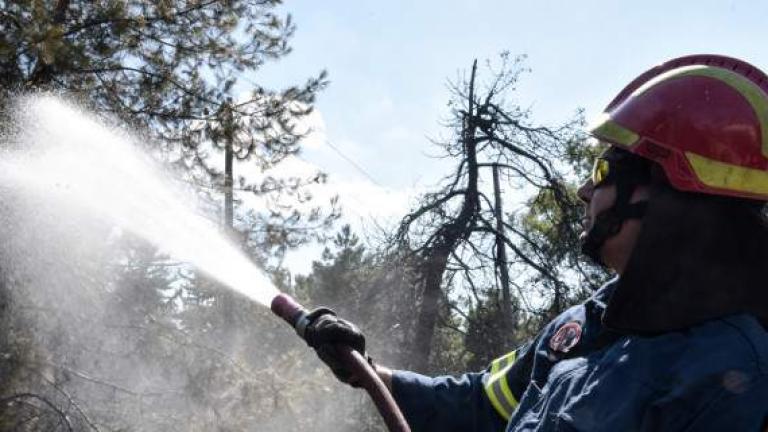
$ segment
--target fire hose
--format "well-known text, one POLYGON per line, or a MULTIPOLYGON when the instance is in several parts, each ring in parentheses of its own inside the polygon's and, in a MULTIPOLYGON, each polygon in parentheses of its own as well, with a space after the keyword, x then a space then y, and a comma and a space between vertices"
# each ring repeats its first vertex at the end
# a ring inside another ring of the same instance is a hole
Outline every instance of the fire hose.
MULTIPOLYGON (((373 368, 360 353, 348 346, 337 344, 336 348, 340 358, 346 368, 352 372, 359 380, 360 386, 366 390, 376 406, 390 432, 410 432, 410 429, 403 415, 386 386, 373 368)), ((294 328, 300 337, 304 338, 304 334, 308 321, 307 317, 308 311, 288 295, 281 294, 272 299, 271 310, 294 328)))

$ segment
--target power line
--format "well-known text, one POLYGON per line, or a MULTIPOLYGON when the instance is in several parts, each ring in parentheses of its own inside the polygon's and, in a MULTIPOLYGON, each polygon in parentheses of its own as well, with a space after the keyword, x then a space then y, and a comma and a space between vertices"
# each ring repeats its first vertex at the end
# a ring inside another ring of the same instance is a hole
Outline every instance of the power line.
MULTIPOLYGON (((358 171, 362 174, 375 185, 382 189, 387 194, 391 194, 390 190, 379 182, 364 168, 343 152, 328 139, 321 140, 330 147, 335 152, 358 171)), ((344 208, 357 214, 361 221, 367 219, 377 226, 379 224, 379 220, 368 212, 364 214, 357 210, 367 206, 351 191, 343 197, 351 199, 357 202, 358 206, 348 206, 344 208)), ((304 159, 297 155, 300 159, 304 160, 304 159)))
MULTIPOLYGON (((362 220, 367 218, 368 219, 375 223, 378 223, 378 220, 369 213, 363 213, 358 210, 368 207, 365 203, 359 199, 359 194, 353 192, 350 190, 343 196, 340 197, 343 199, 350 199, 356 202, 358 205, 346 206, 344 208, 353 212, 362 220)), ((299 155, 295 155, 295 157, 311 165, 315 164, 307 160, 299 155)), ((390 191, 377 183, 378 186, 381 187, 388 195, 390 191)), ((316 165, 317 168, 322 170, 323 168, 316 165)), ((372 178, 371 181, 376 182, 372 178)), ((363 171, 364 175, 366 173, 363 171)))
MULTIPOLYGON (((336 195, 341 198, 342 208, 346 211, 350 211, 357 216, 358 222, 362 227, 367 224, 371 224, 377 227, 381 226, 382 222, 376 215, 361 209, 367 209, 368 205, 361 200, 361 194, 353 192, 350 188, 344 195, 336 195), (354 203, 349 202, 351 199, 354 203)), ((391 194, 391 191, 382 186, 367 174, 364 169, 356 165, 353 161, 346 157, 343 158, 351 163, 372 181, 384 190, 387 195, 391 194)), ((293 156, 311 165, 315 164, 298 155, 293 156)), ((344 156, 338 149, 334 149, 342 156, 344 156)), ((323 168, 316 165, 319 169, 323 168)))
POLYGON ((386 188, 369 174, 362 166, 357 163, 352 159, 344 154, 341 150, 331 143, 331 141, 327 139, 323 141, 340 156, 344 159, 349 163, 361 173, 373 183, 378 186, 386 190, 386 188))

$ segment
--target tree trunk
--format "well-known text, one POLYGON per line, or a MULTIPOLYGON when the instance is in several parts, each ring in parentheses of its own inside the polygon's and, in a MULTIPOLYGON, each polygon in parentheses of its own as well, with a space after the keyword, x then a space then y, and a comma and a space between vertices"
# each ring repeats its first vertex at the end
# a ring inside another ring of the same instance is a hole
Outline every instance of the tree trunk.
POLYGON ((424 280, 424 286, 414 342, 413 354, 410 361, 410 368, 421 373, 430 372, 429 361, 436 325, 438 320, 440 300, 442 289, 442 277, 448 261, 448 254, 444 253, 440 255, 435 255, 427 259, 424 280))
POLYGON ((233 140, 231 131, 226 132, 225 153, 224 184, 224 228, 229 236, 231 235, 234 227, 233 190, 234 179, 233 178, 233 161, 234 157, 233 150, 233 140))
MULTIPOLYGON (((236 241, 234 226, 234 192, 233 188, 234 184, 233 166, 234 158, 234 128, 231 108, 228 104, 225 108, 223 121, 225 145, 224 158, 224 211, 223 230, 225 234, 231 241, 236 241)), ((236 315, 236 307, 234 294, 225 287, 222 287, 218 297, 220 304, 225 330, 224 334, 229 336, 222 341, 225 347, 230 348, 234 342, 233 336, 235 332, 233 330, 236 324, 235 313, 236 315)))
POLYGON ((424 286, 421 305, 415 334, 411 367, 416 371, 429 372, 429 361, 439 310, 443 276, 451 253, 456 249, 460 242, 468 237, 477 216, 479 204, 478 188, 477 143, 475 137, 476 127, 474 101, 474 84, 477 64, 476 59, 473 65, 469 86, 468 107, 461 136, 467 161, 468 178, 466 191, 460 212, 455 219, 441 226, 435 236, 435 243, 425 248, 423 253, 424 259, 420 270, 424 286))
POLYGON ((509 280, 508 265, 506 250, 506 245, 504 241, 503 206, 502 202, 499 178, 499 166, 493 165, 493 178, 495 202, 494 212, 496 221, 496 265, 498 272, 501 289, 502 299, 502 309, 503 331, 507 332, 511 330, 511 326, 514 324, 509 280))

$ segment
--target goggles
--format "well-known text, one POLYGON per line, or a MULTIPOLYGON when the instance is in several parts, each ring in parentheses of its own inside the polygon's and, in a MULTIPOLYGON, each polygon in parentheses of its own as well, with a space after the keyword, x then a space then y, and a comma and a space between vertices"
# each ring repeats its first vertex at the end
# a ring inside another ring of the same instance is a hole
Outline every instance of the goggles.
POLYGON ((598 157, 595 161, 592 170, 591 177, 592 183, 595 188, 599 186, 605 182, 609 176, 611 172, 611 162, 606 158, 602 157, 598 157))
POLYGON ((610 151, 596 158, 592 169, 591 178, 593 187, 597 187, 615 182, 620 178, 635 184, 642 184, 650 182, 650 167, 648 161, 642 158, 633 155, 627 152, 610 151))

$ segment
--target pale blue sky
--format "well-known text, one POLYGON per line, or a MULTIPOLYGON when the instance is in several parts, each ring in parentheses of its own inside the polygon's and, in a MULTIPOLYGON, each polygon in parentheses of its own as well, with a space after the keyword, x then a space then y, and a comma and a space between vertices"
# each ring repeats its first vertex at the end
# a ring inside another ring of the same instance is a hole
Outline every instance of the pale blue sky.
POLYGON ((532 108, 536 120, 555 124, 568 118, 580 107, 586 108, 588 118, 595 115, 632 78, 655 64, 679 55, 708 52, 737 56, 768 71, 768 1, 705 0, 701 1, 474 1, 386 1, 290 0, 281 8, 291 13, 298 27, 290 56, 265 68, 255 80, 272 85, 303 81, 308 75, 323 68, 329 70, 331 86, 319 96, 317 105, 328 140, 364 168, 384 189, 374 185, 328 146, 319 141, 307 147, 301 158, 329 173, 352 215, 366 214, 367 200, 381 192, 383 197, 394 197, 391 208, 402 204, 413 188, 433 184, 446 168, 427 156, 436 152, 426 137, 440 134, 439 120, 445 116, 448 96, 445 81, 470 66, 472 59, 493 57, 503 50, 528 56, 527 64, 533 71, 523 77, 516 99, 521 105, 532 108), (350 194, 359 196, 344 199, 344 190, 351 182, 357 185, 350 194))

